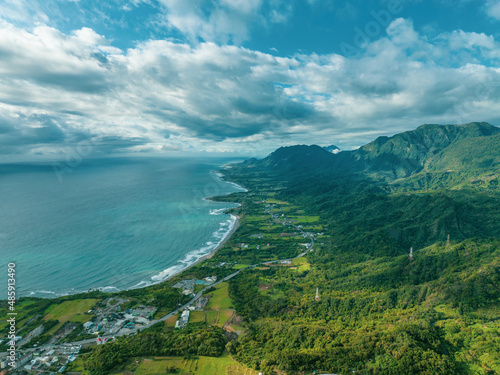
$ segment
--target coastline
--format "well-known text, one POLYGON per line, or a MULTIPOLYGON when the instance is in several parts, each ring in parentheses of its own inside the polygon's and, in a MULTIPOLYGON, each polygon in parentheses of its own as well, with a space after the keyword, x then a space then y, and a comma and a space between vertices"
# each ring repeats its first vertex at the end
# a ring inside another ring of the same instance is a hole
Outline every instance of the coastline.
POLYGON ((205 255, 201 257, 196 261, 188 266, 184 269, 168 277, 160 282, 164 282, 186 271, 204 261, 213 257, 217 251, 221 249, 232 236, 236 230, 239 226, 239 216, 235 215, 230 215, 235 218, 234 224, 231 230, 227 232, 227 234, 219 243, 214 249, 210 251, 210 253, 205 255))
MULTIPOLYGON (((139 289, 146 288, 146 287, 159 284, 167 281, 187 271, 191 268, 199 264, 204 261, 213 257, 217 251, 221 249, 227 242, 238 228, 240 224, 239 222, 240 218, 238 215, 228 214, 234 219, 234 223, 232 227, 225 235, 221 240, 208 254, 204 255, 199 258, 194 262, 190 264, 183 269, 170 275, 161 281, 155 282, 149 285, 142 286, 135 288, 126 289, 124 290, 139 289)), ((241 192, 248 192, 248 189, 236 183, 230 181, 226 181, 223 174, 219 171, 217 171, 213 174, 221 181, 232 185, 237 187, 243 191, 241 192)), ((212 197, 204 197, 203 200, 212 201, 212 197)), ((227 165, 224 165, 219 168, 227 168, 227 165)), ((219 196, 225 196, 233 193, 228 193, 219 196)), ((232 202, 234 203, 240 205, 236 202, 232 202)), ((224 215, 228 215, 226 212, 224 215)))
MULTIPOLYGON (((239 215, 229 214, 224 211, 223 215, 229 215, 234 222, 230 230, 227 231, 224 236, 214 248, 207 254, 203 255, 190 264, 186 265, 186 267, 175 272, 161 280, 148 282, 142 281, 138 285, 122 289, 119 289, 112 291, 103 290, 110 287, 101 287, 73 293, 66 293, 59 295, 47 297, 31 296, 24 296, 20 298, 31 298, 54 299, 75 295, 84 295, 95 291, 99 291, 103 293, 108 293, 112 294, 130 290, 134 290, 143 289, 166 282, 208 259, 212 258, 218 250, 222 248, 233 235, 240 225, 240 219, 239 215)), ((243 192, 247 192, 248 190, 242 186, 233 182, 227 181, 224 179, 224 175, 218 171, 214 174, 220 181, 238 187, 243 192)), ((213 200, 211 198, 215 196, 201 198, 204 200, 211 201, 213 200)), ((232 194, 232 192, 216 196, 224 196, 232 194)), ((220 168, 225 168, 225 166, 221 166, 220 168)), ((237 202, 233 202, 234 204, 238 204, 237 202)), ((229 207, 226 211, 230 209, 229 207)))
MULTIPOLYGON (((240 224, 240 217, 236 215, 229 214, 235 221, 232 227, 215 247, 207 254, 202 256, 194 262, 183 269, 176 272, 162 280, 150 285, 156 285, 167 281, 187 271, 191 268, 199 264, 204 261, 213 257, 217 251, 221 249, 227 242, 238 228, 240 224)), ((221 172, 217 171, 213 174, 223 182, 230 184, 239 188, 244 192, 248 192, 248 189, 236 183, 230 181, 226 181, 223 177, 225 176, 221 172)), ((203 200, 211 201, 211 197, 204 197, 203 200)), ((143 286, 133 289, 141 289, 149 286, 143 286)), ((219 168, 227 168, 227 165, 224 165, 219 168)), ((233 193, 222 194, 221 196, 225 196, 233 193)), ((228 215, 225 212, 224 215, 228 215)), ((233 202, 237 204, 237 202, 233 202)))

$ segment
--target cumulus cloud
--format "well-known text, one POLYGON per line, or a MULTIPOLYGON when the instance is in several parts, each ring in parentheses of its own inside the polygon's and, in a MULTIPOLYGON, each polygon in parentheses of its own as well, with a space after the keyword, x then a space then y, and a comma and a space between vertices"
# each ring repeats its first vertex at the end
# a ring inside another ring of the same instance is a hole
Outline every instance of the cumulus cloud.
POLYGON ((456 50, 459 49, 471 49, 478 48, 495 49, 495 42, 493 36, 488 36, 484 33, 466 32, 460 30, 456 30, 451 33, 442 35, 441 38, 448 40, 450 49, 456 50))
POLYGON ((500 1, 498 0, 488 0, 486 3, 486 10, 488 15, 493 18, 500 20, 500 1))
POLYGON ((178 30, 192 42, 203 41, 211 41, 224 44, 229 43, 238 45, 249 38, 251 28, 257 26, 264 26, 268 23, 282 23, 286 22, 292 10, 291 4, 282 0, 220 0, 216 1, 210 0, 158 0, 164 10, 159 17, 159 24, 168 28, 178 30))
POLYGON ((5 23, 0 24, 0 143, 3 154, 34 153, 57 157, 60 152, 83 141, 91 143, 96 152, 108 153, 121 152, 228 151, 250 152, 254 149, 269 151, 281 144, 335 142, 346 148, 371 140, 375 135, 395 133, 425 123, 463 123, 474 120, 494 120, 500 118, 500 70, 494 64, 484 65, 480 61, 498 61, 499 46, 493 37, 459 30, 429 40, 415 31, 410 21, 398 18, 388 28, 385 36, 366 45, 360 55, 354 57, 308 54, 285 58, 240 47, 206 42, 193 45, 166 40, 148 40, 126 51, 114 48, 106 38, 87 28, 66 34, 43 25, 28 31, 5 23))
POLYGON ((0 13, 4 19, 16 22, 28 22, 32 24, 41 23, 46 23, 49 21, 49 17, 42 8, 37 2, 26 0, 10 0, 0 2, 0 13))

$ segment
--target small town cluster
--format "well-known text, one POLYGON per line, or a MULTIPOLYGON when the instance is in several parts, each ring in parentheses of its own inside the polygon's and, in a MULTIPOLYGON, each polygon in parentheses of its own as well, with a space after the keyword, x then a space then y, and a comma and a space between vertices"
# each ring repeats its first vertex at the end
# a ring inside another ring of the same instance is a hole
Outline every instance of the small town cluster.
MULTIPOLYGON (((117 336, 135 333, 138 329, 147 325, 151 322, 156 311, 156 307, 140 305, 131 309, 122 310, 122 306, 130 300, 121 298, 108 298, 98 303, 85 313, 93 317, 84 323, 68 322, 61 327, 43 346, 38 346, 36 339, 44 333, 43 325, 38 326, 25 336, 18 336, 14 339, 17 348, 16 357, 16 368, 19 370, 23 369, 29 372, 48 373, 64 372, 67 364, 75 360, 83 346, 94 344, 100 345, 117 336), (73 332, 78 332, 80 337, 89 337, 72 344, 64 344, 65 339, 70 339, 73 332)), ((0 375, 5 374, 9 367, 5 358, 0 363, 0 375)))
MULTIPOLYGON (((162 321, 171 329, 184 329, 188 324, 201 323, 222 327, 233 335, 243 332, 229 297, 227 281, 239 274, 243 269, 285 267, 295 268, 301 273, 309 267, 304 257, 309 252, 313 251, 315 240, 322 237, 321 226, 311 224, 309 217, 290 214, 288 207, 280 202, 262 200, 254 203, 266 216, 259 218, 264 226, 270 225, 275 229, 271 232, 259 228, 231 245, 234 252, 250 248, 263 251, 274 246, 275 242, 288 241, 297 251, 298 255, 286 259, 258 260, 254 263, 235 260, 208 262, 203 266, 218 269, 214 272, 225 277, 209 276, 176 280, 171 287, 180 291, 180 295, 189 297, 189 301, 164 315, 164 310, 159 310, 153 300, 139 305, 133 298, 117 297, 93 300, 89 298, 89 306, 85 309, 80 308, 77 301, 66 301, 61 304, 71 310, 78 311, 77 315, 66 321, 59 320, 68 312, 61 311, 49 319, 47 314, 43 320, 52 319, 58 320, 59 324, 44 332, 44 325, 37 326, 17 338, 17 372, 26 372, 34 374, 49 374, 66 373, 75 367, 73 363, 88 346, 104 344, 121 336, 134 335, 143 329, 162 321), (42 340, 41 336, 50 335, 49 340, 42 340), (227 269, 232 272, 227 276, 227 269)), ((8 364, 0 361, 0 375, 8 373, 8 364)), ((272 287, 263 284, 259 286, 263 293, 272 293, 272 287)), ((316 288, 316 301, 320 298, 318 289, 316 288)))

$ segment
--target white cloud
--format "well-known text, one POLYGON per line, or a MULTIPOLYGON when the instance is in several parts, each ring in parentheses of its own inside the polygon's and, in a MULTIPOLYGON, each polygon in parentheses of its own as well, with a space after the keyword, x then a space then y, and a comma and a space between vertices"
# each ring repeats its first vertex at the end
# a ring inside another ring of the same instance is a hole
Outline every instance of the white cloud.
POLYGON ((403 18, 398 18, 391 23, 387 28, 387 33, 391 39, 395 44, 402 45, 411 45, 419 41, 419 37, 418 33, 414 30, 412 22, 403 18))
POLYGON ((220 0, 220 4, 234 10, 235 11, 240 12, 246 14, 253 14, 259 10, 262 4, 262 0, 220 0))
POLYGON ((247 20, 246 20, 255 9, 256 2, 251 1, 246 5, 240 8, 236 7, 237 2, 228 0, 217 3, 205 0, 159 0, 164 8, 163 19, 160 19, 160 23, 164 23, 166 27, 176 29, 185 35, 192 41, 198 41, 198 39, 210 41, 216 41, 224 43, 231 42, 238 43, 248 37, 247 20))
POLYGON ((450 49, 454 50, 461 49, 485 48, 490 50, 495 48, 495 42, 493 36, 488 36, 484 33, 466 32, 460 30, 456 30, 450 33, 440 35, 439 37, 448 41, 450 49))
POLYGON ((486 10, 488 15, 493 18, 500 20, 500 1, 498 0, 488 0, 486 4, 486 10))
POLYGON ((124 52, 110 45, 106 38, 85 27, 66 35, 53 28, 41 26, 26 30, 4 23, 0 25, 0 143, 3 154, 39 152, 49 154, 89 138, 101 152, 196 150, 248 150, 268 147, 268 151, 282 144, 325 142, 331 138, 343 143, 343 148, 368 141, 378 134, 388 134, 414 127, 422 123, 462 123, 474 120, 500 119, 500 70, 471 60, 471 48, 475 51, 473 60, 498 59, 500 49, 492 36, 457 31, 430 41, 416 32, 409 21, 398 19, 389 26, 387 35, 367 45, 363 53, 353 59, 337 55, 300 55, 284 58, 235 46, 201 43, 192 45, 163 40, 146 41, 124 52))
POLYGON ((248 39, 251 28, 257 26, 265 26, 267 22, 274 23, 285 23, 292 9, 291 5, 279 0, 219 0, 215 1, 209 0, 158 0, 164 9, 158 23, 172 29, 176 29, 189 38, 191 42, 202 41, 211 41, 219 43, 229 43, 238 44, 248 39), (263 14, 264 4, 270 9, 269 14, 263 14))
POLYGON ((11 21, 35 24, 43 23, 47 23, 49 21, 49 17, 47 15, 36 1, 22 0, 9 0, 5 1, 0 1, 0 14, 3 19, 11 21))

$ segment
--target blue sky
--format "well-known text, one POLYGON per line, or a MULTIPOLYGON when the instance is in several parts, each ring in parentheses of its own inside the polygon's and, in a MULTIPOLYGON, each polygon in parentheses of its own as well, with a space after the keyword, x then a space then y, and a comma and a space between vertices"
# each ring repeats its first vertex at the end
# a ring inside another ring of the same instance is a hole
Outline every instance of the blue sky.
POLYGON ((500 0, 291 0, 132 0, 128 1, 50 0, 2 0, 0 6, 0 160, 61 159, 73 155, 163 154, 204 153, 261 156, 284 144, 335 144, 344 149, 352 149, 377 137, 415 128, 422 123, 453 124, 487 120, 497 126, 500 122, 500 43, 500 0))

